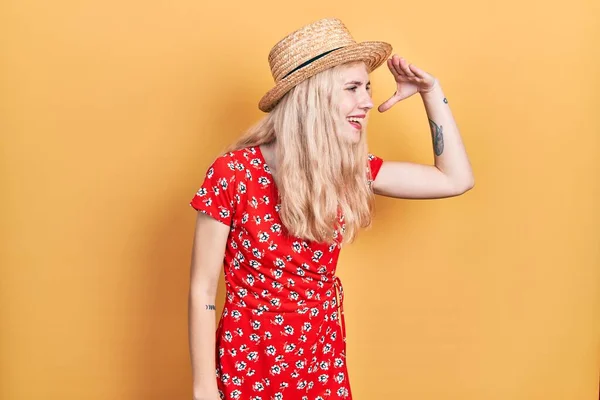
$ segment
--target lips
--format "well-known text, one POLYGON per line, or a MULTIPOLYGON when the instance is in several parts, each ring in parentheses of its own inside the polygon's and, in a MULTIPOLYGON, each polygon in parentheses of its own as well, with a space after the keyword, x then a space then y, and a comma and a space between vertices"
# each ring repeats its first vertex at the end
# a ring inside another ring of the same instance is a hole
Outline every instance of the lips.
POLYGON ((356 122, 349 121, 350 125, 352 125, 355 129, 359 130, 363 127, 362 126, 360 123, 356 122))
POLYGON ((365 117, 365 115, 355 115, 347 117, 348 122, 356 129, 359 130, 362 128, 362 122, 365 117))

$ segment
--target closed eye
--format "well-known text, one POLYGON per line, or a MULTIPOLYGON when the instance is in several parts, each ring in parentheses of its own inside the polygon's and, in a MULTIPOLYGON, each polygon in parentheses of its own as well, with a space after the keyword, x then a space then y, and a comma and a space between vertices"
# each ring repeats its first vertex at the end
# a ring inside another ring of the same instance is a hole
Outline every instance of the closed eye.
MULTIPOLYGON (((346 90, 353 91, 351 92, 356 92, 356 91, 358 87, 359 86, 354 86, 346 88, 346 90)), ((366 89, 369 93, 371 91, 371 87, 369 83, 366 87, 366 89)))

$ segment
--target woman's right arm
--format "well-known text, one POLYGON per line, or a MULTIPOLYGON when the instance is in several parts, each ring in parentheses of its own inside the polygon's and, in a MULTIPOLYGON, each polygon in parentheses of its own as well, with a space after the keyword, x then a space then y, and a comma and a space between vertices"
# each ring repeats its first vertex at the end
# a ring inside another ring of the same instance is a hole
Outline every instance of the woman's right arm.
POLYGON ((215 357, 216 353, 215 342, 215 301, 219 277, 223 263, 225 250, 230 227, 198 211, 193 244, 188 311, 189 341, 193 381, 193 400, 220 400, 217 385, 215 357))

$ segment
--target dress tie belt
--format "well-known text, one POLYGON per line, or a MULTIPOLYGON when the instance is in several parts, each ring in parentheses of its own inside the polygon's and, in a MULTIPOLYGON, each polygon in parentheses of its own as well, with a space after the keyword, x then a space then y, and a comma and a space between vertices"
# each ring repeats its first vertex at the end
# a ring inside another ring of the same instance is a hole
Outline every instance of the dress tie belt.
POLYGON ((341 329, 342 329, 342 335, 345 347, 346 339, 346 333, 345 320, 343 306, 343 301, 344 297, 342 284, 340 278, 334 275, 334 285, 338 293, 339 297, 338 311, 341 329))

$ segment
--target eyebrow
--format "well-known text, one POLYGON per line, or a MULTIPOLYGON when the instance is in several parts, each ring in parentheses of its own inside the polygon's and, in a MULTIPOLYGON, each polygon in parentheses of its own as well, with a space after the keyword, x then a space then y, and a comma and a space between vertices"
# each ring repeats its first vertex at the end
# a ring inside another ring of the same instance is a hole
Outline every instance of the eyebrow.
MULTIPOLYGON (((347 82, 346 85, 353 84, 353 85, 357 85, 359 86, 363 84, 363 82, 359 81, 349 81, 351 82, 347 82)), ((367 85, 369 85, 372 83, 369 81, 368 80, 367 85)))

